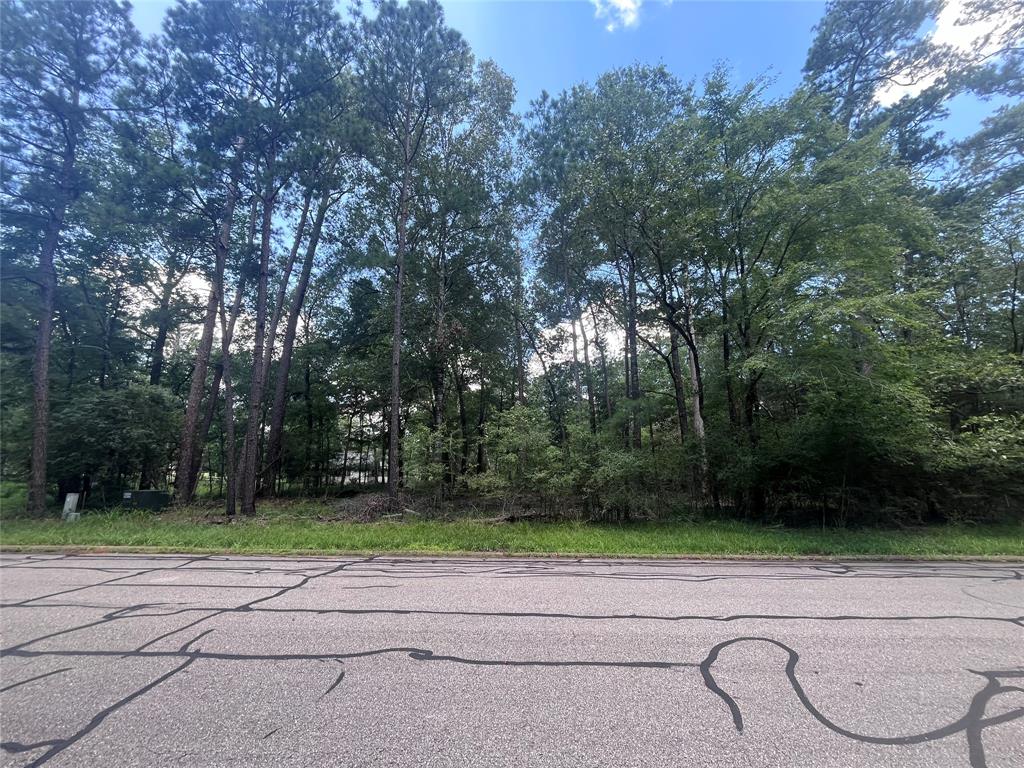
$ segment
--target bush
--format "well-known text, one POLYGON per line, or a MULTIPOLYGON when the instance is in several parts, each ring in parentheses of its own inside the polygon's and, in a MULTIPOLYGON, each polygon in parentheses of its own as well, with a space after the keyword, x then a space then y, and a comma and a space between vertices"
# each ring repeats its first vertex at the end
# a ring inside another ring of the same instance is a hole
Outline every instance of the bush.
POLYGON ((542 409, 520 405, 498 413, 487 426, 486 437, 489 461, 487 472, 470 478, 470 489, 495 497, 516 498, 528 493, 551 497, 562 494, 569 488, 562 451, 552 444, 548 418, 542 409))
POLYGON ((70 479, 76 480, 87 474, 102 496, 111 496, 107 501, 121 500, 118 492, 127 484, 135 482, 147 468, 154 466, 165 468, 171 460, 179 430, 179 405, 168 391, 159 387, 134 386, 120 389, 94 390, 66 404, 51 415, 49 477, 59 482, 70 479))

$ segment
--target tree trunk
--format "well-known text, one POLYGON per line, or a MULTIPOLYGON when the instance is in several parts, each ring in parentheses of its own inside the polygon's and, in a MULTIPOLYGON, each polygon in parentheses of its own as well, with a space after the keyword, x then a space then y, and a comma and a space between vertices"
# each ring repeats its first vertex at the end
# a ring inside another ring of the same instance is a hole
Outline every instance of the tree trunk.
POLYGON ((303 381, 303 397, 305 409, 306 433, 304 443, 304 457, 303 461, 304 475, 303 482, 305 490, 309 490, 312 485, 310 475, 310 449, 312 444, 314 419, 311 398, 311 363, 310 358, 307 354, 305 361, 303 381))
POLYGON ((523 288, 522 255, 517 253, 516 260, 516 283, 513 296, 513 338, 516 370, 515 393, 515 405, 526 405, 526 392, 527 376, 522 324, 523 320, 521 315, 524 303, 523 288))
POLYGON ((572 362, 572 376, 574 392, 577 406, 581 405, 583 401, 582 381, 580 373, 579 348, 575 317, 571 317, 571 334, 573 361, 572 362))
POLYGON ((480 377, 479 404, 477 426, 477 473, 482 473, 486 471, 487 467, 487 462, 485 440, 486 406, 487 400, 483 371, 480 371, 480 377))
POLYGON ((267 179, 264 189, 259 272, 258 276, 253 358, 249 400, 249 411, 242 451, 242 464, 239 476, 240 483, 241 513, 247 516, 255 516, 256 479, 257 471, 257 450, 265 384, 263 363, 265 354, 267 298, 273 215, 277 194, 273 172, 274 161, 272 155, 267 162, 267 179))
POLYGON ((396 224, 396 243, 395 262, 396 270, 394 290, 394 310, 391 363, 390 425, 388 447, 388 497, 392 506, 397 507, 397 503, 400 479, 399 464, 401 389, 401 355, 403 287, 405 272, 404 263, 406 244, 411 176, 411 162, 410 141, 407 133, 405 140, 404 153, 405 164, 400 191, 398 217, 396 224))
POLYGON ((287 387, 299 318, 308 288, 312 268, 326 215, 330 207, 329 196, 325 193, 319 201, 298 281, 292 298, 281 348, 281 353, 270 418, 270 431, 266 454, 267 465, 266 484, 272 491, 276 487, 282 459, 284 422, 287 404, 287 387))
POLYGON ((77 351, 78 341, 72 333, 69 326, 66 318, 61 318, 61 326, 69 348, 69 360, 67 370, 66 392, 69 394, 73 391, 74 385, 74 381, 77 365, 77 351))
POLYGON ((356 469, 357 483, 360 487, 365 484, 365 480, 364 469, 368 462, 367 454, 369 445, 366 440, 364 424, 364 414, 360 411, 359 416, 358 439, 358 463, 356 469))
MULTIPOLYGON (((48 450, 49 404, 49 368, 56 287, 55 256, 68 206, 75 197, 74 178, 79 122, 75 114, 67 121, 66 140, 61 169, 59 198, 49 217, 39 257, 38 281, 41 306, 32 366, 33 388, 32 443, 31 449, 27 507, 29 513, 38 516, 45 514, 46 502, 46 478, 48 450)), ((77 88, 73 91, 72 100, 76 113, 79 105, 79 93, 77 88)))
MULTIPOLYGON (((225 369, 223 365, 223 348, 230 348, 237 319, 241 310, 241 304, 247 280, 244 269, 239 278, 226 331, 222 330, 221 340, 222 352, 222 362, 215 367, 213 380, 211 384, 207 410, 197 432, 193 460, 192 483, 192 493, 194 493, 198 482, 198 475, 210 429, 215 415, 215 407, 225 369)), ((229 476, 237 480, 236 464, 232 463, 225 473, 225 479, 229 476)), ((233 410, 225 414, 225 418, 234 418, 233 410)), ((225 290, 221 289, 222 305, 226 297, 225 290)), ((235 447, 233 443, 230 449, 233 457, 235 447)), ((234 432, 234 424, 231 431, 234 432)))
MULTIPOLYGON (((305 229, 313 192, 311 185, 305 193, 299 221, 288 257, 278 285, 270 325, 266 339, 266 348, 263 360, 262 378, 265 384, 270 381, 270 372, 278 327, 284 310, 284 306, 288 286, 305 229)), ((273 493, 274 475, 266 470, 259 473, 258 479, 265 491, 268 486, 273 493)), ((261 439, 264 433, 263 425, 266 421, 266 409, 261 405, 261 427, 258 433, 261 439)), ((263 453, 269 466, 270 447, 263 453)))
POLYGON ((590 357, 589 352, 589 342, 582 313, 578 301, 576 302, 576 314, 579 318, 580 330, 582 340, 584 363, 585 378, 587 391, 588 412, 589 424, 592 434, 596 434, 597 428, 595 399, 594 398, 594 384, 590 357))
POLYGON ((178 283, 173 272, 168 272, 162 288, 158 312, 157 332, 153 342, 152 349, 149 381, 151 386, 158 386, 161 380, 165 357, 165 350, 170 322, 169 312, 170 302, 174 289, 178 283))
POLYGON ((732 378, 731 361, 731 344, 729 333, 727 311, 723 302, 722 315, 721 342, 722 346, 723 376, 727 398, 728 411, 731 424, 735 427, 739 427, 739 417, 732 378))
POLYGON ((224 404, 225 464, 227 468, 225 506, 225 513, 228 517, 235 515, 237 485, 235 473, 237 467, 235 453, 236 441, 234 411, 233 386, 230 351, 235 325, 240 312, 242 296, 244 292, 245 276, 242 276, 231 309, 230 317, 225 324, 223 301, 221 305, 221 346, 222 360, 221 367, 224 386, 224 404))
POLYGON ((695 435, 702 441, 705 439, 705 425, 703 415, 703 387, 698 366, 698 359, 695 352, 690 348, 688 351, 691 387, 697 394, 694 398, 692 408, 692 415, 695 435))
POLYGON ((596 314, 592 303, 590 307, 591 316, 594 323, 595 339, 595 346, 597 347, 602 378, 605 413, 606 418, 610 419, 612 415, 612 410, 609 381, 609 376, 606 355, 606 343, 601 337, 596 314))
POLYGON ((194 496, 197 487, 204 454, 205 441, 215 416, 223 370, 219 363, 215 366, 211 386, 206 401, 206 407, 203 411, 203 416, 198 428, 196 440, 196 449, 193 453, 190 474, 192 484, 188 490, 188 498, 190 499, 194 496))
POLYGON ((238 179, 241 171, 242 147, 240 142, 237 148, 217 236, 215 240, 215 271, 213 284, 208 298, 203 328, 192 373, 192 378, 182 427, 175 481, 175 498, 180 503, 186 503, 191 500, 195 477, 193 461, 196 444, 196 428, 199 422, 201 404, 210 357, 227 256, 229 250, 232 219, 239 194, 238 179))
POLYGON ((628 397, 631 402, 630 424, 633 448, 638 450, 641 446, 641 426, 637 409, 640 397, 638 351, 637 293, 635 262, 631 254, 629 260, 628 279, 627 352, 629 371, 629 384, 628 397))
POLYGON ((624 442, 623 447, 628 451, 631 446, 631 422, 634 415, 632 411, 632 403, 630 396, 632 390, 631 383, 631 374, 630 365, 631 353, 630 338, 627 332, 623 340, 624 393, 627 405, 626 419, 621 426, 622 438, 624 442))
POLYGON ((514 332, 514 351, 516 362, 515 403, 518 405, 525 405, 526 401, 526 376, 525 353, 521 329, 517 318, 514 323, 515 327, 514 332))
POLYGON ((565 444, 567 434, 563 414, 558 402, 557 390, 551 377, 544 357, 536 340, 528 327, 520 321, 521 327, 537 357, 542 369, 542 375, 547 385, 552 409, 559 433, 559 444, 565 444))
MULTIPOLYGON (((440 230, 438 238, 436 267, 437 283, 437 294, 434 303, 433 333, 428 345, 430 368, 430 383, 432 392, 430 429, 435 435, 439 432, 446 411, 445 372, 447 361, 446 319, 447 303, 447 235, 448 229, 447 212, 442 212, 440 230)), ((429 452, 429 461, 436 459, 436 439, 430 441, 429 452)))
MULTIPOLYGON (((45 513, 46 501, 46 478, 48 447, 49 399, 49 366, 56 286, 54 259, 67 206, 62 204, 50 219, 42 248, 40 252, 38 281, 41 306, 33 362, 33 424, 28 495, 28 512, 40 517, 45 513)), ((70 181, 71 167, 66 158, 67 169, 66 174, 70 181)))
POLYGON ((670 340, 671 377, 673 382, 674 394, 681 444, 686 445, 687 420, 685 394, 679 350, 679 335, 674 325, 669 324, 670 340))
POLYGON ((705 448, 704 393, 703 379, 696 339, 693 330, 690 306, 683 309, 683 331, 682 336, 687 345, 690 380, 693 394, 692 409, 693 430, 698 442, 697 448, 698 464, 695 470, 694 487, 700 486, 706 495, 710 495, 716 510, 720 507, 718 487, 708 470, 705 448))
POLYGON ((1011 351, 1015 354, 1024 353, 1024 334, 1018 328, 1018 311, 1020 288, 1020 276, 1022 261, 1017 257, 1011 245, 1010 250, 1010 257, 1014 267, 1011 287, 1009 321, 1011 333, 1011 351))
POLYGON ((522 330, 520 326, 521 321, 518 306, 514 311, 514 334, 513 338, 516 370, 515 371, 515 404, 520 405, 526 405, 526 376, 525 353, 523 341, 522 330))
POLYGON ((119 288, 109 314, 101 325, 102 329, 102 347, 99 386, 100 390, 105 390, 110 376, 111 360, 111 342, 116 332, 117 320, 121 302, 120 290, 119 288))
POLYGON ((468 467, 469 445, 469 435, 468 418, 465 400, 465 393, 466 383, 464 377, 459 369, 457 361, 453 361, 453 367, 454 379, 456 386, 461 443, 459 474, 460 477, 465 475, 468 467))
POLYGON ((236 509, 236 496, 237 486, 235 471, 237 466, 235 453, 236 441, 233 390, 233 382, 231 373, 230 354, 225 348, 222 352, 223 360, 222 364, 224 387, 224 424, 225 446, 224 466, 226 467, 225 486, 225 515, 230 517, 235 515, 236 509))
POLYGON ((351 444, 353 415, 349 414, 347 427, 343 450, 341 473, 341 481, 338 488, 344 488, 348 469, 348 457, 351 444))
POLYGON ((446 401, 445 372, 447 360, 447 346, 445 329, 446 319, 447 295, 446 284, 447 280, 444 232, 448 229, 443 226, 438 252, 437 269, 438 289, 435 303, 433 336, 428 345, 430 365, 431 407, 431 417, 430 428, 434 436, 429 445, 429 455, 428 460, 433 461, 437 458, 437 441, 446 412, 446 401))
MULTIPOLYGON (((386 481, 390 472, 390 466, 385 466, 385 461, 390 462, 389 450, 391 437, 390 436, 390 422, 387 410, 382 410, 382 431, 381 435, 382 441, 380 467, 380 481, 383 485, 386 481)), ((378 482, 376 470, 376 459, 375 462, 375 482, 378 482)))

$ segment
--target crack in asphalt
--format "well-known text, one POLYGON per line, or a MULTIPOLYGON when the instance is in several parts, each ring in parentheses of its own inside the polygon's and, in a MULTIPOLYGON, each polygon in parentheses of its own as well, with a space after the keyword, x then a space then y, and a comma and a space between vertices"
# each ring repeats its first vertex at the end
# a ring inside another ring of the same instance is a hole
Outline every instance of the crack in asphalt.
MULTIPOLYGON (((242 653, 201 649, 195 644, 216 631, 216 627, 201 631, 177 649, 153 649, 160 642, 221 616, 248 613, 357 616, 362 615, 421 616, 598 621, 712 622, 721 623, 753 621, 866 622, 961 621, 1002 623, 1024 628, 1024 616, 929 615, 907 616, 768 614, 699 615, 597 614, 558 612, 443 610, 411 608, 292 608, 263 605, 325 578, 429 579, 445 577, 500 578, 544 577, 609 578, 697 583, 754 578, 765 581, 785 581, 866 578, 971 578, 995 583, 1024 580, 1021 570, 998 569, 1000 575, 963 573, 959 566, 923 572, 881 573, 876 569, 838 563, 810 567, 817 575, 764 575, 728 574, 705 576, 668 576, 645 573, 600 574, 563 568, 555 573, 548 564, 501 564, 475 569, 454 567, 450 561, 386 561, 374 564, 375 557, 349 560, 310 560, 317 568, 217 568, 195 563, 231 560, 209 556, 185 559, 171 567, 133 568, 114 578, 0 606, 9 609, 32 610, 60 607, 104 609, 109 607, 65 602, 50 604, 41 601, 97 587, 258 589, 273 592, 234 606, 164 608, 178 603, 146 603, 114 608, 98 619, 33 638, 0 650, 0 658, 79 658, 170 659, 180 663, 96 713, 85 725, 67 737, 28 742, 10 740, 0 743, 0 749, 10 754, 45 750, 28 765, 42 766, 99 728, 108 718, 198 662, 211 660, 228 662, 337 663, 342 668, 315 702, 320 702, 340 688, 346 677, 345 661, 399 655, 415 662, 503 668, 614 668, 640 670, 698 669, 705 688, 725 704, 738 734, 744 734, 744 719, 737 702, 719 683, 714 672, 723 651, 739 643, 763 643, 786 653, 785 675, 803 709, 830 732, 858 742, 881 746, 902 746, 928 743, 964 734, 971 768, 986 767, 985 730, 1024 717, 1024 706, 989 715, 986 710, 996 697, 1011 693, 1024 693, 1024 688, 1013 683, 1024 678, 1024 669, 972 671, 986 682, 971 698, 965 714, 944 726, 913 735, 881 736, 855 732, 832 721, 813 703, 796 675, 800 657, 795 649, 769 636, 741 636, 719 642, 701 662, 642 659, 551 659, 477 658, 436 652, 432 649, 398 646, 337 653, 242 653), (205 614, 195 620, 145 641, 133 650, 82 648, 33 649, 29 646, 114 622, 195 613, 205 614), (299 577, 295 584, 273 586, 209 584, 128 584, 124 580, 170 570, 215 571, 253 575, 268 573, 289 574, 299 577), (399 575, 382 566, 400 567, 411 565, 399 575)), ((28 560, 32 565, 5 563, 0 568, 90 570, 106 574, 120 570, 65 564, 75 556, 28 560), (59 565, 38 565, 59 560, 59 565)), ((75 669, 66 666, 0 688, 1 693, 75 669)), ((400 585, 357 585, 338 589, 396 588, 400 585)), ((964 594, 989 603, 1017 607, 975 595, 963 589, 964 594)), ((629 568, 665 567, 652 565, 630 563, 629 568)), ((280 725, 260 738, 266 739, 281 730, 280 725)))
POLYGON ((796 675, 800 655, 787 645, 773 638, 752 636, 735 638, 716 644, 699 666, 705 686, 728 706, 736 731, 742 734, 744 727, 743 718, 737 702, 719 686, 712 669, 722 650, 739 643, 750 642, 767 643, 783 650, 787 655, 785 674, 800 703, 811 716, 834 733, 862 743, 891 746, 920 744, 943 739, 962 732, 966 735, 969 747, 969 760, 972 768, 985 768, 986 764, 982 735, 986 728, 1016 720, 1024 716, 1024 706, 986 718, 985 713, 989 702, 997 695, 1010 692, 1024 692, 1022 687, 1002 684, 1003 679, 1024 678, 1024 670, 975 672, 987 679, 987 684, 972 697, 967 713, 955 721, 939 728, 922 733, 899 736, 877 736, 858 733, 840 726, 826 716, 813 704, 796 675))
POLYGON ((0 693, 9 691, 32 682, 69 671, 73 668, 68 667, 50 671, 0 688, 0 693))
MULTIPOLYGON (((1004 623, 1024 627, 1024 616, 990 616, 962 614, 904 615, 873 615, 839 614, 830 615, 749 613, 725 615, 695 614, 594 614, 559 612, 509 611, 478 611, 404 608, 327 608, 230 606, 222 607, 187 607, 152 613, 142 613, 144 609, 170 604, 149 604, 117 609, 99 620, 67 629, 22 643, 18 647, 114 620, 166 617, 197 612, 207 612, 217 615, 239 612, 254 612, 276 614, 305 614, 321 616, 342 615, 454 616, 458 617, 523 619, 527 618, 596 621, 710 622, 725 623, 749 621, 902 622, 933 621, 962 621, 1004 623)), ((59 607, 104 608, 111 607, 85 604, 62 603, 59 607)), ((49 608, 53 605, 35 606, 11 606, 22 608, 49 608)), ((1010 604, 1000 604, 1009 607, 1022 607, 1010 604)))

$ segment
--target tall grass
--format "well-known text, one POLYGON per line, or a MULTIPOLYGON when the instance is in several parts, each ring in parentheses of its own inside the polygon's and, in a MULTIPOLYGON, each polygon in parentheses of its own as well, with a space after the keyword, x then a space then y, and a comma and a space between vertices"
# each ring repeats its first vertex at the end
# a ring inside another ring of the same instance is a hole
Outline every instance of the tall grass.
POLYGON ((481 521, 351 522, 320 522, 309 518, 269 517, 223 523, 137 513, 90 514, 76 524, 63 524, 58 520, 5 519, 0 525, 0 545, 7 547, 33 546, 150 549, 183 552, 284 553, 394 552, 399 553, 481 553, 625 556, 744 556, 767 557, 810 556, 912 557, 919 558, 998 556, 1024 557, 1024 525, 930 527, 910 530, 783 529, 736 522, 679 522, 612 524, 561 522, 490 523, 481 521))

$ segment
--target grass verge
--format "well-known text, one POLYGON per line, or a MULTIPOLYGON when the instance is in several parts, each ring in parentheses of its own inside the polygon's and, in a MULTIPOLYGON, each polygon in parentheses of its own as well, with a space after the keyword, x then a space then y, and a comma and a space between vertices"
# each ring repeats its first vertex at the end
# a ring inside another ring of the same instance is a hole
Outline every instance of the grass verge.
POLYGON ((57 520, 8 519, 0 522, 0 546, 7 548, 38 547, 113 549, 117 548, 198 553, 218 552, 259 554, 360 552, 441 554, 474 553, 529 555, 760 557, 843 557, 950 558, 1004 557, 1024 558, 1024 525, 930 527, 907 530, 784 529, 734 522, 672 522, 614 525, 586 523, 492 523, 479 521, 353 522, 322 522, 311 519, 277 517, 240 520, 226 524, 136 513, 90 514, 77 523, 66 525, 57 520))

